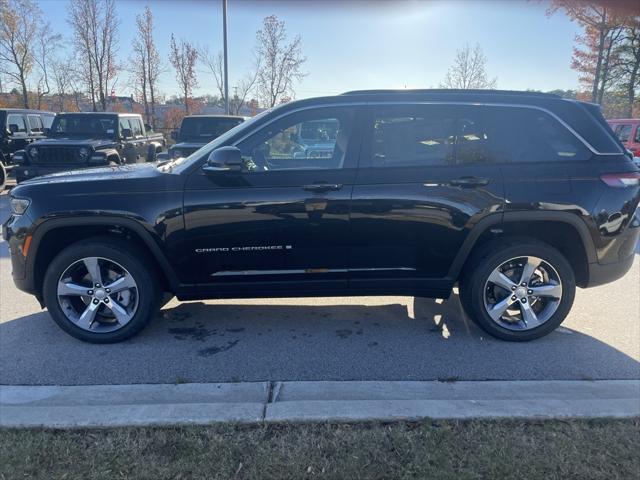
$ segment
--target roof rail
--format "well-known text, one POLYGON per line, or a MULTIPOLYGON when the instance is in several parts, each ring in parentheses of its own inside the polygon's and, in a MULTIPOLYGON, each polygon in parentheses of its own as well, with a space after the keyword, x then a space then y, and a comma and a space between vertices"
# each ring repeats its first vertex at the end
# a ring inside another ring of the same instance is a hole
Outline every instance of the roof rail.
POLYGON ((371 90, 357 90, 345 92, 341 95, 376 94, 424 94, 439 93, 462 94, 487 95, 507 95, 520 96, 524 95, 551 98, 562 98, 556 94, 531 91, 497 90, 465 89, 373 89, 371 90))

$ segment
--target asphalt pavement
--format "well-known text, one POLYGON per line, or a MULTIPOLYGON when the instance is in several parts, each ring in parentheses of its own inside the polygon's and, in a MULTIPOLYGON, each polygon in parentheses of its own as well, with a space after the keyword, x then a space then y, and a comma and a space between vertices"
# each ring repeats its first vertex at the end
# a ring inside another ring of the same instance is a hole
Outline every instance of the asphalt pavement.
MULTIPOLYGON (((0 242, 0 385, 62 385, 322 380, 563 380, 640 379, 640 254, 628 275, 615 283, 588 290, 578 290, 573 310, 560 329, 546 337, 529 343, 508 343, 488 337, 463 314, 456 295, 445 301, 407 297, 352 297, 330 298, 225 300, 182 303, 172 300, 140 335, 124 343, 109 345, 84 344, 62 332, 32 297, 17 290, 13 285, 6 242, 0 242)), ((0 197, 0 221, 8 216, 7 195, 0 197)))

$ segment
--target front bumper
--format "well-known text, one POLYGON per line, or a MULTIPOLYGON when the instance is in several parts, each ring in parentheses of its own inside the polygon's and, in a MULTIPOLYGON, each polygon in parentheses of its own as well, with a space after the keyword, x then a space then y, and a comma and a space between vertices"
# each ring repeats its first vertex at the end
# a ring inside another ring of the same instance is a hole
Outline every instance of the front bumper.
POLYGON ((23 250, 28 230, 31 224, 29 217, 25 215, 16 216, 12 214, 7 221, 2 226, 2 236, 9 246, 12 269, 12 277, 17 288, 31 294, 35 294, 35 286, 33 280, 33 275, 28 275, 27 260, 27 256, 23 255, 23 250))

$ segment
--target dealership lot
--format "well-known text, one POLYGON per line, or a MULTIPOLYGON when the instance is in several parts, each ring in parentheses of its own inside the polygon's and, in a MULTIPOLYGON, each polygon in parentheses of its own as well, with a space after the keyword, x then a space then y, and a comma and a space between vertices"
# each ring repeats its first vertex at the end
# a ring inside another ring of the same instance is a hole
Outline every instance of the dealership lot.
MULTIPOLYGON (((561 328, 547 337, 525 344, 507 343, 488 337, 463 315, 456 294, 446 301, 402 297, 351 297, 339 298, 228 300, 182 303, 173 300, 163 308, 159 317, 137 337, 125 343, 112 345, 89 345, 73 339, 58 328, 32 297, 17 290, 12 283, 7 244, 0 242, 0 384, 48 385, 262 381, 267 380, 379 380, 590 379, 640 379, 640 254, 629 274, 617 282, 594 289, 578 291, 573 310, 561 328)), ((8 196, 0 196, 0 221, 8 216, 8 196)))

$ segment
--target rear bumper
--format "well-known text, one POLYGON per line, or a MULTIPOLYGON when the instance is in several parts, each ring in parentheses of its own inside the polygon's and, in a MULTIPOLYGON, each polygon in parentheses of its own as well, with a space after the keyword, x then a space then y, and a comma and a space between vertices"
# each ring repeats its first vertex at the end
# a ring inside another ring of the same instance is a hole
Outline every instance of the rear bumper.
POLYGON ((588 288, 597 286, 612 282, 624 276, 631 268, 636 257, 640 258, 640 251, 636 252, 639 247, 638 243, 640 236, 640 226, 636 219, 620 238, 616 239, 617 261, 610 263, 592 263, 588 265, 588 271, 589 275, 588 284, 584 287, 588 288))

